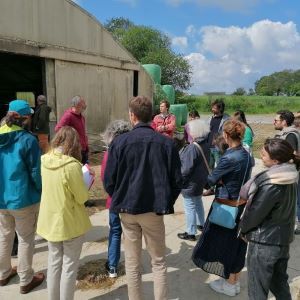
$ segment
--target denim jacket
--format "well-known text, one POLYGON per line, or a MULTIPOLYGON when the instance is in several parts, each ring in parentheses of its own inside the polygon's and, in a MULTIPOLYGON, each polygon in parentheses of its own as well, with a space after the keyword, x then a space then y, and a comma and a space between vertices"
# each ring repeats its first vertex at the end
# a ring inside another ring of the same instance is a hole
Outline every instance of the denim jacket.
POLYGON ((241 146, 236 147, 227 149, 223 156, 221 157, 217 166, 208 177, 208 184, 212 186, 216 185, 216 189, 215 194, 216 198, 230 199, 233 200, 238 199, 239 194, 241 186, 249 179, 250 175, 251 166, 249 153, 241 146))

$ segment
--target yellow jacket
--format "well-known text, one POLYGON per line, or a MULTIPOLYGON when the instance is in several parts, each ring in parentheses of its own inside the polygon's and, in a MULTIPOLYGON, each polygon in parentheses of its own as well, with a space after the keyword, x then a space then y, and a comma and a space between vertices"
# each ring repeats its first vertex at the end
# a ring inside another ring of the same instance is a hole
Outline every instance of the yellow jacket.
POLYGON ((37 226, 37 233, 48 241, 55 242, 68 240, 79 236, 85 233, 92 227, 87 213, 84 206, 84 202, 88 199, 88 191, 83 179, 81 162, 72 157, 61 154, 59 151, 54 150, 42 156, 41 160, 42 186, 42 192, 39 216, 37 226))

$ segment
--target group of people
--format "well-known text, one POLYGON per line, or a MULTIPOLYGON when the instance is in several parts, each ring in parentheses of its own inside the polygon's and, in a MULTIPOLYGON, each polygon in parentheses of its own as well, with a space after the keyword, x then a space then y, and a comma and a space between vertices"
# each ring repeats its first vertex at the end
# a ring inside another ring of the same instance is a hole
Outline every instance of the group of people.
MULTIPOLYGON (((294 115, 287 111, 279 111, 274 121, 275 128, 281 132, 275 137, 266 140, 261 151, 261 157, 266 169, 250 179, 255 160, 252 154, 253 132, 246 120, 244 111, 236 111, 232 117, 225 114, 225 103, 221 100, 212 101, 212 116, 207 123, 199 117, 198 112, 190 112, 190 120, 185 127, 186 144, 179 152, 173 139, 175 128, 175 116, 169 113, 169 103, 165 100, 160 103, 160 114, 152 118, 152 101, 146 97, 138 96, 129 101, 129 121, 117 120, 109 124, 101 137, 108 148, 102 161, 101 176, 104 187, 108 194, 109 222, 110 227, 106 268, 110 277, 116 277, 120 258, 121 236, 123 232, 126 273, 129 299, 143 299, 141 272, 142 236, 145 240, 146 248, 150 255, 154 279, 154 299, 167 299, 167 275, 164 215, 174 213, 174 204, 181 192, 186 216, 186 232, 177 234, 180 239, 196 241, 197 230, 202 232, 191 255, 194 263, 205 271, 221 277, 208 285, 215 291, 230 296, 237 296, 240 292, 240 273, 245 264, 247 248, 248 291, 249 299, 267 299, 269 290, 279 299, 291 299, 287 271, 290 244, 300 228, 295 228, 296 202, 300 213, 297 195, 300 137, 297 128, 293 125, 294 115), (204 212, 202 198, 205 194, 215 196, 207 218, 204 212)), ((15 100, 10 103, 8 112, 0 127, 0 170, 3 183, 0 188, 0 286, 7 285, 12 277, 18 274, 20 278, 20 293, 27 293, 42 283, 45 277, 43 273, 33 274, 32 263, 35 232, 48 241, 48 259, 47 282, 49 299, 73 299, 79 260, 85 233, 92 227, 83 203, 88 200, 88 189, 83 180, 81 165, 88 162, 88 143, 83 112, 87 108, 83 97, 75 96, 72 100, 72 107, 66 111, 56 127, 56 133, 46 153, 40 158, 40 150, 37 139, 26 130, 33 112, 25 100, 15 100), (12 267, 10 257, 16 230, 19 241, 18 267, 12 267)))

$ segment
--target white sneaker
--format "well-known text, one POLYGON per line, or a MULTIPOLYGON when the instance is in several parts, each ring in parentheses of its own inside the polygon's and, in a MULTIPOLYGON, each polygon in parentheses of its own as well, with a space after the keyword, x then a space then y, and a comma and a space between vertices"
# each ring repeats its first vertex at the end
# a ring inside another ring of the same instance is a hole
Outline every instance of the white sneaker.
POLYGON ((220 279, 210 282, 209 285, 213 290, 219 293, 221 293, 231 297, 236 296, 236 285, 229 284, 225 279, 221 278, 220 279))
POLYGON ((239 294, 241 289, 240 284, 240 283, 238 280, 235 285, 236 296, 237 295, 239 294))

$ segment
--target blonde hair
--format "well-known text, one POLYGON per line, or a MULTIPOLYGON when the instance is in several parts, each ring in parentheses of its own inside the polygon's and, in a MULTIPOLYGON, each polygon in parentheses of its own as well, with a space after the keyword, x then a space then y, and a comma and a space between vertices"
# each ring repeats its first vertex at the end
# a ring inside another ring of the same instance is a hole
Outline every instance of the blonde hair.
POLYGON ((60 147, 62 151, 62 154, 67 155, 73 157, 78 160, 81 161, 81 148, 79 136, 77 132, 73 127, 67 126, 63 126, 56 134, 52 140, 51 143, 51 149, 59 148, 60 147))

